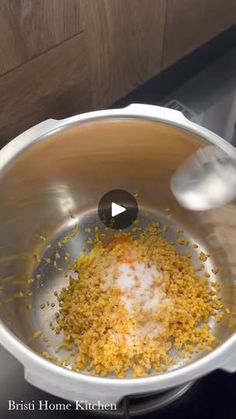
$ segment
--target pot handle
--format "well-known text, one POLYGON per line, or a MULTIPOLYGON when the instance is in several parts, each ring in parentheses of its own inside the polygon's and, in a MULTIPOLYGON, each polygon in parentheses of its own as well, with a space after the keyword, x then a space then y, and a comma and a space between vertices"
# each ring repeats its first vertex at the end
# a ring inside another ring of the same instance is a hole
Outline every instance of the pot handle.
POLYGON ((232 352, 224 362, 220 365, 220 369, 221 369, 227 372, 232 373, 236 372, 236 347, 234 351, 235 352, 232 352))

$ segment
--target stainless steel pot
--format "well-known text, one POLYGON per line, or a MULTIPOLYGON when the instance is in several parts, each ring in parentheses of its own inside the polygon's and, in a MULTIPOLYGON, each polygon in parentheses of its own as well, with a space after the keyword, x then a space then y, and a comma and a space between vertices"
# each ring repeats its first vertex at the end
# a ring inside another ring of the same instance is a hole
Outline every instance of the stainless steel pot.
MULTIPOLYGON (((124 379, 94 377, 58 366, 38 354, 45 349, 42 338, 29 342, 29 338, 36 329, 42 330, 44 336, 49 334, 53 346, 58 343, 47 325, 54 315, 54 310, 50 307, 46 310, 39 310, 40 301, 53 299, 53 291, 64 285, 65 279, 61 273, 39 261, 42 255, 50 255, 53 247, 48 246, 60 238, 76 221, 85 226, 88 221, 98 222, 97 204, 101 196, 109 190, 122 188, 138 195, 140 213, 147 208, 155 215, 165 218, 165 207, 169 207, 173 215, 173 225, 182 226, 189 237, 198 242, 203 249, 211 254, 210 263, 221 267, 219 279, 225 304, 235 310, 236 296, 236 210, 235 203, 221 208, 204 212, 192 212, 181 208, 175 200, 169 188, 170 179, 173 173, 186 158, 199 148, 213 143, 230 154, 234 151, 232 146, 213 133, 189 121, 179 112, 161 107, 145 105, 132 105, 124 109, 93 112, 58 121, 48 120, 39 124, 20 135, 0 151, 0 245, 1 309, 0 342, 25 366, 25 378, 34 385, 55 395, 71 400, 82 399, 94 402, 118 402, 124 395, 166 390, 193 380, 218 368, 231 372, 236 371, 236 326, 235 315, 228 316, 224 323, 214 327, 219 343, 213 352, 196 357, 191 363, 160 374, 152 374, 148 377, 135 379, 130 378, 124 379), (75 220, 68 215, 72 212, 77 216, 75 220), (40 234, 46 237, 46 242, 39 239, 40 234), (32 310, 27 310, 26 304, 32 304, 32 310), (37 276, 33 282, 28 279, 37 276)), ((68 244, 68 250, 74 257, 79 251, 84 239, 83 234, 68 244)))

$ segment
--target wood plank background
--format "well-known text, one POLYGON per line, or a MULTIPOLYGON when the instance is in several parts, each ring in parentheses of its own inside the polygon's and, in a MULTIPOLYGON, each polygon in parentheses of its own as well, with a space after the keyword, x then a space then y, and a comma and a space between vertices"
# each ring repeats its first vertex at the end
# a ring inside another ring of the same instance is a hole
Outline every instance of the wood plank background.
POLYGON ((38 57, 19 67, 13 71, 0 78, 0 144, 4 145, 11 139, 23 131, 36 124, 46 119, 50 118, 61 119, 70 115, 75 114, 80 110, 86 111, 91 109, 91 91, 89 75, 89 70, 86 53, 84 34, 82 33, 68 41, 52 49, 38 57))
POLYGON ((143 1, 137 0, 84 0, 82 9, 85 21, 87 44, 91 66, 92 100, 92 106, 95 108, 103 108, 114 102, 119 97, 125 96, 129 92, 149 78, 155 75, 160 71, 162 54, 163 38, 166 7, 166 0, 147 0, 143 1))
POLYGON ((181 57, 186 55, 227 28, 236 23, 236 0, 168 0, 167 5, 166 22, 164 42, 162 70, 175 62, 181 57))
POLYGON ((53 117, 60 118, 90 110, 107 107, 162 70, 197 47, 236 22, 236 0, 15 0, 0 0, 0 147, 27 128, 45 119, 53 117))
POLYGON ((3 74, 12 69, 24 63, 66 40, 77 34, 83 30, 80 18, 80 1, 76 0, 0 0, 0 74, 3 74))

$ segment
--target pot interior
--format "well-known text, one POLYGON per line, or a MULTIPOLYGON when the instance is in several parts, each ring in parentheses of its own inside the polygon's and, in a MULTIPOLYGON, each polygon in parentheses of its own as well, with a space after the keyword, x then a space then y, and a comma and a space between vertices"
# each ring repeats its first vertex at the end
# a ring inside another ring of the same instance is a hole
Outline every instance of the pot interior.
MULTIPOLYGON (((193 212, 181 208, 173 197, 169 187, 172 174, 186 158, 199 148, 209 144, 206 140, 180 128, 149 119, 127 118, 102 118, 72 126, 41 139, 22 151, 6 165, 0 176, 0 228, 1 320, 20 340, 37 352, 52 351, 61 340, 60 335, 54 335, 48 324, 54 321, 58 307, 54 293, 69 283, 63 272, 68 263, 65 256, 69 254, 70 260, 79 255, 83 246, 88 246, 84 229, 88 224, 93 226, 101 224, 97 212, 97 206, 100 199, 105 193, 113 189, 123 189, 137 195, 140 222, 145 226, 146 220, 144 214, 148 211, 151 219, 170 226, 167 236, 170 241, 175 241, 177 236, 176 229, 181 227, 190 241, 200 244, 198 249, 187 249, 192 255, 193 261, 197 262, 201 250, 211 255, 206 265, 208 272, 215 266, 220 266, 220 271, 216 278, 221 284, 223 302, 235 313, 236 291, 236 248, 235 244, 236 212, 235 203, 221 208, 203 212, 193 212), (69 240, 61 249, 60 260, 55 262, 55 254, 58 243, 70 234, 71 229, 78 224, 80 233, 69 240), (39 339, 30 339, 36 330, 43 332, 39 339), (165 210, 167 206, 173 216, 170 220, 165 210), (44 310, 40 310, 40 304, 50 302, 44 310), (49 342, 44 342, 43 337, 48 337, 49 342)), ((220 345, 236 330, 235 315, 227 315, 221 324, 212 324, 220 345)), ((179 361, 176 367, 183 365, 179 361)))

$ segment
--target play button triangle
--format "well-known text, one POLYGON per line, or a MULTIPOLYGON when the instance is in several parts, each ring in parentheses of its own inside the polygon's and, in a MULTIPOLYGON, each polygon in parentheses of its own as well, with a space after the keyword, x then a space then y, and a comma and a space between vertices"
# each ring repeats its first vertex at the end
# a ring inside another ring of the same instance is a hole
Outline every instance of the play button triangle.
POLYGON ((113 202, 111 204, 111 213, 112 217, 114 217, 126 211, 126 208, 120 205, 113 202))

